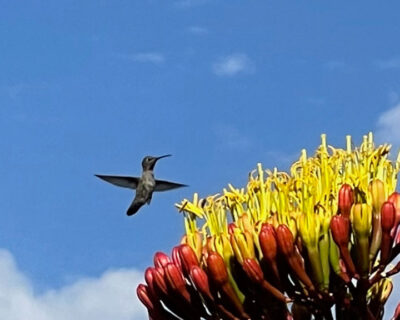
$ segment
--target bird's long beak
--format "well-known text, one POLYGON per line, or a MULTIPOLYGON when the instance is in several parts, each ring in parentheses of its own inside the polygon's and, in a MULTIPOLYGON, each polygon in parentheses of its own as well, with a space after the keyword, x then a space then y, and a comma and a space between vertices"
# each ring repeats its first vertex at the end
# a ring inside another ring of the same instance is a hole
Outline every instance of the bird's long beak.
POLYGON ((156 161, 158 161, 158 160, 163 158, 173 156, 170 154, 166 154, 168 155, 159 156, 161 157, 156 157, 156 161))

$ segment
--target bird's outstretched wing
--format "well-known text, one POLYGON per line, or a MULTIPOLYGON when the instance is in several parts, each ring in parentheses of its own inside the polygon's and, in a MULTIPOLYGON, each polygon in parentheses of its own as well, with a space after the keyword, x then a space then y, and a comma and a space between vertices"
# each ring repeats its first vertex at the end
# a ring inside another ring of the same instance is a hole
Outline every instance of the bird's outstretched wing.
POLYGON ((163 180, 155 180, 156 184, 154 192, 155 191, 159 191, 157 192, 164 191, 165 191, 182 187, 187 187, 187 185, 183 184, 176 183, 163 180))
POLYGON ((136 189, 139 181, 139 178, 135 177, 123 176, 100 175, 95 174, 95 176, 96 176, 101 179, 117 186, 122 187, 133 189, 136 189))

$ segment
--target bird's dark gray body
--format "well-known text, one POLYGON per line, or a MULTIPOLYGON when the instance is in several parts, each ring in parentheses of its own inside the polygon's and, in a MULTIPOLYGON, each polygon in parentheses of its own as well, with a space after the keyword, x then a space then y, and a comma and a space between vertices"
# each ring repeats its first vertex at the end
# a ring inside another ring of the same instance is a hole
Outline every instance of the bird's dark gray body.
POLYGON ((154 177, 153 171, 147 170, 143 171, 142 175, 137 187, 135 197, 127 212, 128 215, 131 215, 137 212, 145 203, 150 204, 153 192, 154 192, 156 184, 154 177))
POLYGON ((171 155, 163 155, 165 156, 158 157, 146 156, 142 161, 142 174, 140 178, 136 177, 120 176, 98 175, 96 173, 96 176, 108 182, 121 187, 124 187, 137 190, 134 199, 127 211, 127 215, 134 215, 145 203, 150 204, 153 192, 158 191, 165 191, 185 186, 187 185, 161 180, 155 180, 153 171, 155 164, 160 159, 171 155))

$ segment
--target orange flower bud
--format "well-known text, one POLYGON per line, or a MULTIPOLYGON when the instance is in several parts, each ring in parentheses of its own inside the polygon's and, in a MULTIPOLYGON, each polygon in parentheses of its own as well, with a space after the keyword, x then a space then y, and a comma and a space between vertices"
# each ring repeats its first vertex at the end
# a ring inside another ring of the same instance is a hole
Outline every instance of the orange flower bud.
POLYGON ((207 268, 209 272, 210 277, 213 279, 216 284, 221 285, 225 284, 229 281, 228 276, 227 270, 222 257, 217 253, 213 251, 212 251, 208 253, 207 262, 207 268))
POLYGON ((266 223, 262 225, 261 230, 259 234, 259 242, 263 257, 272 271, 276 279, 279 283, 280 279, 279 271, 277 263, 277 254, 278 246, 276 238, 276 233, 274 227, 270 224, 266 223))
POLYGON ((289 256, 293 254, 294 248, 294 241, 293 236, 289 228, 286 225, 280 224, 276 230, 277 240, 278 245, 280 250, 284 255, 289 256))
POLYGON ((350 185, 347 184, 343 184, 340 189, 339 191, 338 200, 338 205, 339 211, 343 217, 348 219, 350 215, 351 209, 352 204, 353 206, 354 200, 354 194, 353 190, 350 185))
POLYGON ((207 265, 208 273, 210 277, 223 293, 226 298, 233 304, 237 312, 241 314, 242 318, 247 319, 249 318, 245 312, 243 306, 233 288, 229 281, 228 273, 223 258, 216 252, 212 251, 208 253, 207 261, 207 265))
POLYGON ((263 224, 259 235, 259 239, 260 245, 264 258, 268 261, 272 261, 276 259, 277 253, 277 246, 276 233, 274 227, 270 224, 263 224))

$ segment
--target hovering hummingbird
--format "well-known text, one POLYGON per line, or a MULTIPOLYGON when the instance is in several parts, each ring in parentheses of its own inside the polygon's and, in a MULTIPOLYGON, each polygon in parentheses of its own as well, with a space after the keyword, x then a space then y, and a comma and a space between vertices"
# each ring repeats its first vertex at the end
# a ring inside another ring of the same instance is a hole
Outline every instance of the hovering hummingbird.
POLYGON ((158 157, 146 156, 142 161, 142 169, 143 169, 141 177, 118 176, 104 175, 100 175, 96 174, 97 177, 117 186, 136 190, 136 194, 134 199, 127 211, 127 215, 130 216, 136 213, 145 203, 150 204, 152 197, 153 191, 164 191, 187 186, 187 185, 161 180, 156 180, 153 173, 154 167, 157 161, 160 159, 171 156, 170 154, 158 157))

